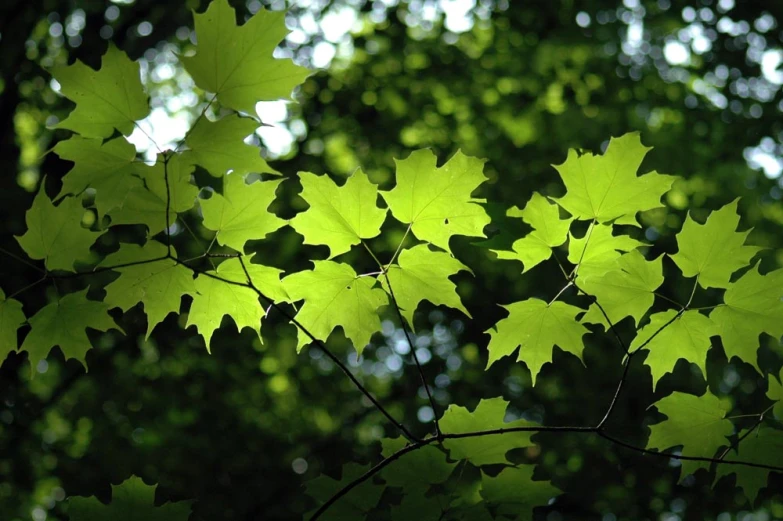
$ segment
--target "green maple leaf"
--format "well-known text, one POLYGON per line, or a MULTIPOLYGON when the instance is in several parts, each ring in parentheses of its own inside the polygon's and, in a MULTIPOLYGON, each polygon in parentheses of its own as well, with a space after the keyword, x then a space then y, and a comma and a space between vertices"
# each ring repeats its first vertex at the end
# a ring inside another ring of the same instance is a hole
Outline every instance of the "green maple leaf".
POLYGON ((752 365, 761 373, 756 354, 759 344, 758 337, 762 331, 778 339, 783 333, 783 270, 778 270, 762 275, 758 272, 758 262, 755 267, 748 271, 734 283, 729 284, 724 296, 725 305, 716 307, 709 316, 716 323, 728 360, 735 356, 752 365))
POLYGON ((39 260, 44 259, 47 270, 57 270, 74 271, 74 262, 88 259, 90 255, 90 248, 102 232, 94 232, 80 225, 85 211, 79 198, 65 197, 58 206, 54 206, 44 190, 43 181, 32 206, 27 212, 25 218, 28 230, 24 235, 15 238, 30 258, 39 260))
POLYGON ((769 386, 767 396, 770 400, 776 401, 773 410, 774 417, 783 422, 783 383, 783 370, 782 368, 778 380, 775 380, 771 373, 769 377, 769 386))
POLYGON ((698 276, 698 283, 703 287, 728 288, 731 275, 736 271, 749 265, 751 258, 763 248, 743 245, 750 230, 739 232, 735 231, 739 223, 737 209, 739 198, 734 201, 711 213, 704 224, 697 224, 689 214, 681 230, 676 236, 679 251, 671 257, 686 278, 698 276))
POLYGON ((532 231, 524 237, 515 241, 512 246, 513 252, 497 250, 492 250, 500 259, 509 260, 517 260, 523 263, 523 273, 549 258, 553 248, 562 245, 568 237, 568 232, 572 219, 560 219, 558 206, 550 203, 540 194, 535 192, 522 211, 513 206, 506 214, 510 217, 520 217, 528 224, 533 227, 532 231))
MULTIPOLYGON (((637 324, 651 307, 654 301, 654 291, 663 283, 662 256, 648 262, 638 250, 633 250, 617 259, 616 269, 602 274, 580 278, 579 287, 588 294, 596 298, 613 325, 626 317, 631 316, 637 324)), ((605 315, 597 305, 593 304, 582 319, 583 323, 601 323, 605 328, 609 327, 605 315)))
POLYGON ((233 173, 224 177, 223 194, 213 193, 211 198, 199 200, 203 216, 203 226, 216 232, 217 243, 242 252, 247 241, 261 239, 285 225, 285 221, 279 218, 268 210, 275 198, 275 193, 281 181, 277 180, 267 181, 257 181, 247 184, 244 178, 240 175, 233 173))
POLYGON ((126 136, 132 133, 136 121, 145 118, 150 112, 146 93, 141 82, 139 64, 130 60, 125 53, 110 44, 102 59, 101 68, 96 71, 79 61, 69 66, 55 67, 51 70, 53 77, 60 85, 62 94, 77 104, 66 119, 54 127, 75 131, 85 137, 100 138, 108 138, 117 130, 126 136))
POLYGON ((194 206, 199 189, 189 181, 195 166, 178 155, 174 155, 167 160, 159 155, 157 163, 151 167, 146 166, 139 172, 146 186, 136 188, 130 191, 121 207, 109 212, 112 224, 143 224, 147 226, 151 237, 167 228, 167 200, 170 201, 168 215, 168 225, 174 223, 178 213, 185 212, 194 206), (168 191, 166 184, 168 178, 168 191))
MULTIPOLYGON (((650 427, 651 434, 646 447, 650 449, 666 450, 676 446, 682 446, 681 455, 689 457, 713 457, 718 449, 728 445, 727 437, 734 432, 732 423, 725 418, 728 404, 709 392, 699 396, 678 392, 674 393, 658 401, 655 405, 659 412, 665 415, 667 419, 650 427)), ((697 461, 681 460, 683 472, 681 477, 683 478, 701 468, 707 468, 710 464, 697 461)))
POLYGON ((10 352, 17 350, 18 346, 17 335, 17 329, 27 322, 20 302, 14 299, 6 298, 5 294, 0 288, 0 362, 5 359, 10 352))
MULTIPOLYGON (((446 453, 434 446, 429 445, 403 455, 395 463, 384 468, 381 475, 388 485, 402 488, 405 494, 421 490, 426 490, 428 486, 443 483, 448 479, 457 464, 447 462, 446 453)), ((383 458, 390 456, 407 445, 407 440, 401 437, 393 439, 381 439, 383 458)))
POLYGON ((716 333, 716 327, 712 320, 695 310, 684 311, 677 319, 678 312, 674 310, 668 310, 663 312, 651 315, 650 322, 641 329, 631 343, 630 350, 633 351, 650 339, 659 329, 664 328, 642 349, 649 350, 645 363, 651 370, 654 390, 661 377, 673 370, 676 363, 681 358, 697 365, 706 377, 706 362, 707 352, 711 346, 710 337, 716 333))
POLYGON ((52 347, 59 346, 66 360, 72 358, 76 359, 86 366, 85 356, 91 345, 85 331, 88 328, 105 332, 112 328, 119 329, 108 313, 109 305, 99 301, 88 300, 86 296, 88 289, 78 292, 70 293, 60 299, 45 306, 28 320, 31 329, 22 343, 21 350, 27 351, 33 370, 39 361, 45 359, 52 347))
MULTIPOLYGON (((171 258, 167 258, 167 247, 159 242, 150 240, 143 246, 133 244, 121 244, 119 250, 106 258, 99 266, 118 266, 145 261, 151 262, 115 268, 121 276, 106 286, 105 302, 112 308, 118 307, 125 312, 141 302, 148 318, 147 339, 155 326, 164 320, 169 313, 179 312, 182 296, 187 295, 193 296, 195 292, 193 276, 191 271, 171 258)), ((172 255, 176 257, 176 252, 172 251, 172 255)))
POLYGON ((302 83, 311 71, 296 65, 289 59, 279 60, 273 58, 273 52, 279 43, 288 33, 284 20, 285 12, 274 12, 261 9, 242 26, 237 26, 235 11, 226 0, 216 0, 210 3, 205 13, 199 14, 193 12, 197 39, 196 53, 193 57, 181 56, 182 63, 199 88, 215 93, 219 102, 229 108, 255 115, 255 104, 260 101, 270 101, 290 97, 292 89, 302 83))
MULTIPOLYGON (((476 466, 492 464, 507 464, 506 453, 513 449, 535 445, 529 439, 535 432, 521 431, 517 432, 507 432, 501 435, 492 435, 476 437, 451 439, 444 439, 443 446, 449 450, 451 459, 457 460, 466 459, 476 466)), ((482 399, 472 412, 462 406, 450 405, 443 415, 439 422, 442 433, 455 434, 479 431, 535 426, 536 424, 522 420, 504 422, 505 413, 509 403, 499 396, 491 399, 482 399)))
MULTIPOLYGON (((314 269, 292 274, 283 279, 284 288, 293 301, 304 300, 304 304, 295 317, 317 340, 326 341, 331 332, 337 327, 342 327, 346 337, 352 342, 359 356, 373 334, 380 330, 380 320, 377 313, 379 307, 387 304, 387 297, 382 289, 374 287, 376 279, 369 277, 359 277, 349 265, 331 261, 313 261, 314 269)), ((298 349, 310 342, 309 338, 299 329, 298 349)))
POLYGON ((494 328, 487 331, 491 337, 487 348, 489 352, 487 367, 503 356, 510 355, 519 346, 518 360, 525 362, 531 373, 532 382, 535 386, 536 376, 544 364, 552 361, 552 350, 555 345, 581 359, 583 347, 582 336, 590 331, 576 321, 576 315, 585 310, 559 301, 549 304, 538 299, 530 299, 502 307, 508 310, 509 316, 499 321, 494 328))
MULTIPOLYGON (((783 431, 764 426, 760 426, 756 431, 749 434, 740 442, 738 447, 727 454, 726 459, 742 461, 783 467, 783 431)), ((736 472, 736 486, 742 488, 751 505, 755 505, 760 490, 766 487, 771 470, 767 469, 729 464, 718 464, 716 474, 716 479, 736 472)), ((739 434, 743 436, 746 432, 739 434)))
POLYGON ((604 155, 596 156, 588 152, 580 155, 573 149, 569 150, 566 161, 560 165, 555 165, 567 189, 566 195, 555 200, 577 220, 594 220, 603 223, 617 219, 619 224, 632 224, 638 226, 635 216, 637 212, 665 206, 660 202, 661 197, 669 191, 676 177, 653 172, 637 177, 636 172, 649 149, 641 144, 639 133, 635 132, 616 138, 612 138, 604 155))
POLYGON ((449 241, 453 235, 484 237, 483 228, 490 222, 490 218, 479 204, 486 201, 471 197, 471 193, 486 180, 483 173, 484 160, 467 156, 459 151, 441 167, 437 168, 437 158, 430 149, 413 151, 407 159, 396 161, 396 175, 397 183, 394 189, 381 193, 395 218, 404 223, 409 223, 415 236, 450 252, 449 241))
POLYGON ((626 235, 613 236, 611 225, 592 225, 582 238, 577 238, 569 234, 568 259, 572 264, 576 265, 580 279, 592 276, 602 275, 616 268, 617 261, 621 256, 621 252, 629 252, 644 244, 626 235))
POLYGON ((244 269, 239 259, 233 258, 222 262, 216 270, 197 276, 195 283, 196 292, 188 316, 187 328, 194 324, 203 337, 208 351, 214 331, 220 327, 222 319, 227 315, 235 322, 238 330, 248 327, 255 331, 261 340, 260 325, 265 312, 260 303, 258 294, 251 288, 225 282, 230 281, 248 285, 248 275, 251 282, 262 294, 276 302, 288 300, 279 277, 282 270, 244 261, 244 269))
POLYGON ((73 135, 69 140, 58 142, 53 150, 60 158, 74 162, 74 166, 63 178, 63 185, 58 198, 68 194, 78 195, 88 188, 96 189, 95 205, 99 215, 103 216, 111 210, 121 206, 130 191, 143 186, 141 178, 136 175, 141 171, 141 164, 136 158, 136 149, 122 137, 105 142, 100 139, 88 139, 73 135))
POLYGON ((553 497, 560 495, 562 491, 554 486, 548 481, 536 481, 532 480, 534 465, 523 465, 521 466, 504 468, 500 473, 493 477, 482 472, 481 482, 482 486, 481 494, 487 502, 497 506, 497 513, 507 515, 518 521, 533 521, 533 508, 541 506, 546 506, 553 497))
POLYGON ((404 250, 400 253, 397 265, 393 265, 388 268, 388 282, 383 275, 377 277, 388 294, 390 281, 395 298, 404 317, 413 328, 413 315, 421 301, 426 300, 436 305, 444 305, 461 311, 471 318, 470 313, 465 309, 456 290, 456 286, 448 278, 461 270, 470 271, 470 269, 447 253, 430 250, 427 245, 422 244, 404 250))
MULTIPOLYGON (((350 491, 331 506, 319 519, 326 521, 344 521, 362 519, 376 506, 385 488, 376 484, 371 480, 367 480, 350 491)), ((369 470, 369 466, 350 463, 343 467, 341 479, 337 480, 326 475, 322 475, 307 482, 305 486, 306 493, 321 503, 325 502, 349 483, 369 470)), ((306 518, 310 518, 310 514, 306 518)))
MULTIPOLYGON (((444 510, 441 504, 442 500, 437 495, 425 496, 426 490, 412 489, 403 494, 401 503, 393 507, 391 511, 391 517, 392 521, 408 521, 412 520, 423 521, 439 521, 443 520, 444 510)), ((453 511, 450 508, 448 512, 453 511)), ((468 519, 466 518, 457 518, 460 519, 468 519)))
POLYGON ((155 506, 155 486, 147 486, 140 477, 133 476, 119 485, 112 485, 112 499, 109 505, 104 504, 95 497, 69 497, 68 502, 68 513, 71 521, 186 521, 190 515, 192 501, 183 501, 155 506))
POLYGON ((244 143, 244 139, 258 128, 258 123, 253 119, 240 117, 234 113, 214 122, 210 121, 203 117, 197 121, 185 138, 185 142, 189 148, 183 155, 190 156, 192 162, 203 167, 212 175, 220 178, 230 171, 234 174, 242 176, 248 173, 264 173, 280 175, 277 171, 271 168, 261 156, 259 148, 244 143))
POLYGON ((343 185, 339 186, 326 175, 320 176, 306 172, 300 172, 299 176, 303 189, 300 195, 311 206, 305 211, 297 214, 290 222, 291 226, 305 238, 304 244, 327 245, 330 250, 329 259, 349 251, 352 245, 360 244, 361 239, 369 239, 379 235, 381 226, 385 220, 387 211, 376 206, 378 189, 361 170, 357 169, 346 181, 343 185))

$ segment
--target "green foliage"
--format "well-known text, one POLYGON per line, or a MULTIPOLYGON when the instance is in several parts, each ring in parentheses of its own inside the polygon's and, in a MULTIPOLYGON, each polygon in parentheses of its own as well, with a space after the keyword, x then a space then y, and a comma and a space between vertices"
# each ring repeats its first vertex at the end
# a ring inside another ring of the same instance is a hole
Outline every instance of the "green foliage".
POLYGON ((194 14, 196 35, 198 42, 196 53, 193 57, 182 56, 182 63, 198 87, 214 94, 218 102, 231 109, 255 116, 255 104, 259 101, 275 100, 289 97, 293 88, 298 85, 310 74, 309 70, 295 65, 288 60, 274 60, 271 53, 288 32, 284 22, 285 13, 262 10, 241 26, 236 26, 236 13, 226 0, 211 1, 206 13, 194 14))
POLYGON ((190 514, 192 501, 183 501, 155 506, 155 487, 146 485, 139 477, 133 476, 119 485, 112 485, 112 493, 110 505, 103 504, 95 497, 84 498, 80 497, 72 497, 69 501, 69 513, 71 521, 104 521, 109 519, 119 521, 131 521, 143 519, 147 521, 186 521, 190 514))
POLYGON ((79 61, 67 67, 56 67, 50 72, 60 85, 62 94, 75 102, 76 106, 66 119, 58 124, 57 127, 74 131, 86 138, 108 138, 118 131, 125 135, 130 135, 133 130, 135 122, 147 116, 150 110, 147 97, 139 76, 139 64, 130 60, 125 53, 110 45, 103 58, 101 67, 97 72, 79 61))
MULTIPOLYGON (((119 329, 109 311, 126 320, 139 303, 146 317, 146 340, 171 313, 182 314, 185 330, 193 325, 209 349, 226 316, 241 330, 249 327, 261 340, 261 322, 272 308, 298 327, 297 351, 311 343, 326 353, 403 436, 380 439, 382 460, 375 466, 346 463, 338 480, 325 475, 307 481, 306 492, 315 502, 312 519, 501 519, 527 520, 564 491, 547 480, 564 475, 547 466, 536 434, 588 436, 668 459, 662 452, 681 446, 682 478, 702 468, 721 476, 736 473, 736 484, 753 503, 773 472, 783 471, 780 424, 768 416, 781 418, 782 387, 770 375, 767 396, 778 403, 750 415, 758 420, 745 431, 728 415, 732 400, 712 389, 699 397, 676 389, 653 403, 665 419, 651 426, 645 450, 606 434, 627 385, 632 359, 640 352, 651 372, 654 391, 681 359, 696 365, 708 381, 708 354, 726 354, 765 372, 757 356, 762 332, 778 340, 783 331, 783 269, 764 274, 749 262, 762 248, 745 244, 749 231, 739 232, 738 200, 712 213, 703 226, 689 216, 677 236, 678 252, 668 256, 685 279, 696 277, 687 303, 657 292, 668 279, 665 261, 637 230, 640 212, 659 209, 676 178, 654 172, 636 176, 648 151, 637 132, 611 139, 604 155, 569 150, 565 163, 556 166, 566 194, 554 199, 535 192, 521 211, 515 206, 505 216, 520 219, 532 230, 510 242, 511 251, 493 250, 499 260, 522 261, 524 273, 551 259, 565 277, 555 285, 542 280, 526 298, 501 306, 509 313, 487 331, 486 366, 501 372, 500 359, 517 351, 524 380, 539 388, 543 366, 574 354, 585 368, 587 349, 607 337, 625 351, 621 378, 600 422, 552 426, 519 414, 502 396, 480 400, 473 411, 453 403, 440 415, 412 338, 424 302, 457 310, 471 319, 453 278, 479 271, 477 256, 457 260, 454 236, 483 237, 491 220, 477 193, 484 189, 486 161, 458 151, 439 167, 436 153, 422 148, 397 161, 391 190, 382 190, 359 168, 340 186, 327 175, 302 172, 298 176, 307 210, 288 204, 278 193, 284 179, 264 180, 263 174, 280 175, 244 139, 256 130, 255 103, 288 97, 310 72, 271 54, 286 32, 283 14, 262 10, 240 27, 227 0, 214 0, 203 14, 194 14, 198 44, 195 55, 180 58, 196 85, 208 93, 190 130, 173 149, 159 152, 154 165, 144 164, 125 138, 149 111, 137 64, 111 46, 98 72, 80 63, 52 70, 65 95, 77 105, 59 127, 78 133, 54 147, 56 155, 74 163, 53 202, 42 184, 26 217, 27 232, 17 240, 29 259, 43 261, 41 282, 52 282, 52 293, 42 293, 38 309, 26 320, 21 302, 0 292, 0 356, 17 350, 17 329, 30 325, 21 346, 34 370, 55 346, 86 366, 90 330, 119 329), (434 416, 435 433, 420 438, 393 417, 332 350, 331 335, 339 327, 359 358, 395 313, 434 416), (266 266, 275 260, 268 236, 279 229, 307 245, 328 246, 326 260, 302 248, 313 269, 297 271, 266 266), (373 248, 376 241, 391 242, 393 254, 385 258, 373 248), (300 209, 289 221, 276 214, 300 209), (190 259, 178 255, 184 250, 201 252, 190 259), (210 121, 210 109, 223 117, 210 121), (695 298, 710 305, 692 307, 695 298), (737 460, 722 461, 727 452, 737 460)), ((71 499, 70 513, 74 521, 104 518, 185 519, 189 504, 153 507, 154 491, 136 477, 114 488, 111 507, 94 500, 71 499)), ((282 350, 285 331, 275 331, 282 350)))
POLYGON ((360 243, 362 239, 368 239, 379 236, 387 211, 376 206, 378 190, 361 170, 357 170, 348 178, 343 186, 337 186, 330 178, 305 172, 298 175, 303 188, 301 196, 310 205, 309 209, 296 215, 291 221, 291 226, 305 238, 304 244, 327 245, 330 249, 329 259, 348 252, 352 246, 360 243))
MULTIPOLYGON (((727 404, 709 392, 699 397, 684 393, 676 392, 654 404, 658 411, 667 416, 666 420, 650 427, 651 432, 647 447, 665 450, 680 445, 684 456, 712 457, 719 448, 728 446, 727 436, 733 433, 732 423, 725 418, 727 410, 727 404)), ((704 462, 692 461, 682 461, 682 478, 705 466, 704 462)))

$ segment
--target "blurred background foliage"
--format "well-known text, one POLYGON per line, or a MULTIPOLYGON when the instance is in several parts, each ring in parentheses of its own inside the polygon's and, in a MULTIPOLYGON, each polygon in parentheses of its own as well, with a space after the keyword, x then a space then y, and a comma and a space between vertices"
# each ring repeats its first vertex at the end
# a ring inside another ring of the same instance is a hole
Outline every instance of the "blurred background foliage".
MULTIPOLYGON (((601 151, 611 137, 638 130, 652 150, 642 169, 683 176, 666 198, 667 208, 642 214, 643 228, 628 233, 655 243, 647 258, 677 250, 674 237, 689 207, 697 219, 739 196, 752 242, 770 248, 761 255, 763 270, 783 265, 783 91, 783 3, 776 1, 692 0, 573 0, 560 2, 495 0, 255 0, 231 2, 245 18, 262 7, 289 10, 287 23, 292 32, 276 53, 319 70, 296 93, 296 103, 261 103, 257 109, 265 124, 253 138, 287 178, 276 212, 286 218, 304 207, 294 173, 301 170, 344 177, 360 166, 385 189, 392 185, 394 162, 416 148, 431 147, 443 161, 458 149, 488 159, 482 193, 493 219, 487 242, 455 239, 454 253, 475 271, 456 276, 460 294, 474 318, 430 306, 417 313, 416 348, 441 409, 452 403, 472 407, 482 398, 502 395, 512 403, 509 413, 553 425, 596 424, 620 375, 621 349, 599 329, 586 338, 585 365, 557 349, 532 388, 528 369, 505 358, 485 372, 487 329, 504 314, 497 306, 532 296, 551 298, 563 284, 557 266, 546 264, 521 278, 518 263, 494 260, 487 246, 505 248, 526 229, 504 218, 506 208, 523 205, 534 191, 558 197, 564 190, 551 164, 563 163, 568 147, 601 151)), ((26 354, 11 353, 0 368, 0 520, 67 520, 67 495, 94 495, 107 501, 111 487, 133 474, 158 485, 157 501, 195 499, 193 521, 294 519, 315 506, 303 493, 303 482, 322 473, 338 476, 342 463, 377 461, 380 437, 397 434, 316 348, 295 352, 294 329, 273 313, 263 325, 264 343, 229 324, 216 334, 211 356, 183 316, 169 316, 145 342, 145 316, 137 309, 117 318, 128 335, 95 335, 87 371, 76 361, 65 362, 57 349, 31 372, 26 354)), ((23 256, 12 236, 25 231, 24 215, 40 182, 53 194, 71 165, 46 151, 68 133, 48 129, 71 110, 45 69, 79 59, 96 68, 109 41, 140 61, 154 111, 141 125, 162 145, 180 138, 205 99, 177 63, 175 53, 192 52, 191 10, 204 10, 207 0, 6 0, 0 4, 0 134, 2 255, 0 285, 8 295, 35 281, 39 273, 14 257, 23 256)), ((535 472, 566 492, 536 514, 541 520, 758 520, 783 519, 783 476, 774 474, 754 509, 728 477, 711 486, 715 476, 703 470, 679 483, 679 466, 626 451, 594 436, 538 435, 542 450, 518 455, 541 464, 535 472)), ((706 381, 684 361, 652 391, 650 372, 638 357, 609 429, 614 435, 644 446, 650 424, 661 418, 647 406, 675 390, 700 393, 706 388, 733 401, 733 415, 758 413, 768 405, 765 379, 743 363, 728 361, 720 346, 710 351, 706 381)), ((360 360, 338 332, 329 342, 377 396, 421 435, 429 431, 433 413, 411 365, 410 348, 391 314, 360 360)), ((252 246, 268 264, 292 271, 307 268, 309 258, 326 258, 326 248, 304 246, 290 228, 252 246)), ((205 244, 212 238, 192 213, 175 229, 180 255, 199 254, 196 236, 205 244)), ((783 362, 779 339, 766 338, 759 355, 764 367, 777 375, 783 362)), ((667 263, 665 294, 685 302, 691 289, 667 263)), ((390 226, 371 246, 390 258, 404 231, 390 226)), ((39 308, 57 289, 37 287, 19 295, 27 310, 39 308)), ((110 251, 136 232, 122 229, 102 237, 96 255, 110 251)), ((347 258, 358 270, 373 271, 373 261, 360 255, 347 258)), ((130 138, 143 154, 152 147, 140 132, 130 138)), ((89 282, 95 292, 114 277, 107 273, 89 282)), ((85 288, 88 281, 72 280, 66 290, 85 288)), ((621 334, 632 337, 632 323, 620 323, 621 334)))

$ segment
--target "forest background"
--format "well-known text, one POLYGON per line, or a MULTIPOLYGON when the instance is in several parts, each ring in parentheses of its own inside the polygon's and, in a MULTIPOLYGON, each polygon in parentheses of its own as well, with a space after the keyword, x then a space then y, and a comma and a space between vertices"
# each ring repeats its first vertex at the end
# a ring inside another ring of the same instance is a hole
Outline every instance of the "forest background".
MULTIPOLYGON (((317 71, 295 94, 296 103, 264 103, 257 109, 266 126, 257 133, 271 164, 282 172, 312 171, 344 178, 360 166, 379 184, 391 182, 395 159, 428 146, 444 161, 457 150, 486 159, 484 193, 493 222, 502 223, 505 208, 523 205, 533 192, 563 195, 553 164, 563 163, 568 148, 602 151, 611 137, 639 130, 645 145, 654 147, 642 168, 682 176, 665 199, 668 208, 643 215, 645 234, 671 252, 688 207, 700 218, 740 196, 743 226, 753 227, 751 242, 771 249, 763 259, 765 270, 783 265, 783 209, 780 176, 783 169, 783 49, 782 6, 775 2, 648 2, 342 1, 256 2, 230 2, 248 16, 262 7, 290 10, 286 20, 292 32, 277 52, 317 71)), ((65 495, 110 497, 111 486, 135 475, 158 485, 159 500, 195 499, 192 519, 289 519, 312 509, 315 503, 302 492, 305 481, 324 473, 335 476, 347 461, 377 461, 378 439, 394 430, 316 348, 296 353, 293 329, 278 317, 261 345, 250 331, 218 330, 208 356, 202 340, 171 314, 146 341, 143 314, 122 320, 127 337, 115 335, 95 345, 85 366, 54 351, 31 378, 26 354, 10 353, 0 368, 0 518, 5 519, 65 519, 65 495)), ((196 116, 197 93, 172 94, 193 86, 172 56, 191 47, 192 10, 203 11, 207 2, 48 0, 3 3, 0 7, 0 176, 2 245, 6 251, 19 252, 14 236, 25 232, 24 215, 44 174, 53 187, 72 165, 46 150, 69 133, 49 128, 73 106, 51 89, 50 67, 78 59, 96 69, 109 40, 141 63, 154 108, 147 130, 165 143, 196 116)), ((463 272, 454 278, 472 321, 456 310, 424 306, 417 315, 417 349, 439 410, 432 411, 391 313, 383 331, 358 359, 344 339, 331 337, 336 352, 395 415, 422 435, 451 402, 473 408, 481 398, 504 396, 518 413, 549 424, 588 423, 602 412, 614 392, 622 355, 610 336, 585 350, 586 366, 558 350, 533 384, 525 366, 505 358, 486 370, 486 331, 504 314, 496 305, 539 291, 537 284, 560 276, 556 266, 540 266, 534 277, 520 277, 518 263, 482 263, 489 251, 463 237, 452 244, 456 256, 469 266, 482 265, 480 279, 463 272)), ((563 519, 771 519, 783 517, 783 476, 772 474, 769 487, 753 508, 727 477, 714 484, 705 471, 681 482, 678 466, 577 435, 540 436, 539 467, 566 494, 535 515, 548 521, 563 519)), ((707 361, 708 381, 696 379, 684 360, 654 390, 640 362, 619 403, 614 431, 641 441, 654 417, 644 408, 676 389, 702 393, 706 387, 758 404, 767 383, 753 368, 712 350, 707 361)), ((309 267, 298 236, 275 235, 276 266, 297 270, 309 267)), ((0 276, 4 290, 23 288, 39 276, 26 265, 4 256, 0 276)), ((772 375, 779 374, 783 359, 778 341, 770 341, 759 354, 772 375)), ((508 247, 500 227, 489 227, 491 248, 508 247)), ((400 240, 393 235, 376 250, 390 257, 400 240)), ((686 301, 691 288, 668 287, 665 292, 686 301)), ((137 133, 134 141, 142 150, 150 145, 137 133)), ((298 187, 284 188, 293 201, 298 187)))

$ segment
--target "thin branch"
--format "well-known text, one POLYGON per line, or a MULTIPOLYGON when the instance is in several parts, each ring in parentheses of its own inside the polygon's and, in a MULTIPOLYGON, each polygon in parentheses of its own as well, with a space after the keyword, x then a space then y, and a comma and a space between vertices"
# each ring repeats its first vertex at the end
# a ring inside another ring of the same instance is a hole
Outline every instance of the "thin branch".
POLYGON ((689 307, 695 295, 696 290, 698 286, 698 278, 699 280, 698 274, 695 280, 693 288, 690 296, 689 299, 683 309, 689 309, 689 307))
MULTIPOLYGON (((669 454, 635 446, 617 439, 594 427, 566 426, 540 426, 536 427, 530 426, 450 434, 441 434, 442 439, 456 439, 500 435, 513 432, 547 432, 570 433, 590 433, 595 434, 620 446, 638 452, 664 458, 673 458, 686 461, 700 461, 713 463, 739 465, 783 472, 783 467, 736 460, 722 460, 715 458, 688 456, 669 454)), ((359 485, 370 479, 386 467, 403 456, 439 440, 433 436, 406 446, 385 458, 366 472, 353 480, 339 490, 318 508, 311 517, 309 521, 315 521, 322 515, 337 501, 359 485)))
POLYGON ((783 472, 783 467, 746 461, 736 460, 723 460, 716 458, 678 455, 661 452, 639 447, 622 441, 607 434, 603 431, 595 431, 599 436, 627 449, 646 454, 664 458, 672 458, 684 461, 695 461, 712 463, 736 465, 770 470, 778 472, 783 472))
POLYGON ((26 265, 42 273, 46 273, 46 270, 40 267, 32 262, 20 257, 4 248, 0 247, 0 252, 1 252, 17 261, 26 265))
POLYGON ((551 249, 552 253, 552 256, 560 269, 566 280, 571 280, 571 278, 569 274, 568 274, 554 249, 554 248, 551 249))
POLYGON ((547 305, 547 306, 551 306, 565 291, 573 285, 574 285, 573 281, 568 281, 566 285, 555 295, 547 305))
POLYGON ((631 360, 634 355, 649 344, 652 340, 675 320, 681 316, 685 309, 683 308, 657 330, 635 350, 628 352, 625 358, 623 373, 617 386, 613 397, 602 419, 595 428, 602 433, 603 427, 611 415, 618 401, 628 375, 631 360))
POLYGON ((736 450, 741 442, 760 426, 764 419, 765 414, 774 407, 775 403, 759 414, 756 422, 730 446, 719 456, 718 460, 723 460, 728 453, 733 449, 736 450))
MULTIPOLYGON (((395 296, 388 274, 388 267, 391 263, 385 267, 378 259, 366 243, 361 241, 365 248, 378 265, 385 280, 391 300, 405 335, 422 384, 423 385, 433 412, 433 421, 435 428, 435 437, 440 438, 441 432, 438 417, 438 411, 432 393, 425 376, 413 342, 411 337, 412 333, 409 330, 408 325, 401 312, 399 304, 395 296)), ((401 240, 400 246, 403 244, 401 240)))
POLYGON ((172 156, 164 156, 163 169, 164 167, 164 177, 166 193, 166 202, 165 215, 166 223, 165 233, 167 240, 167 255, 171 256, 172 248, 170 230, 171 226, 170 221, 170 212, 171 200, 170 185, 168 175, 168 165, 169 161, 172 156))
POLYGON ((248 282, 244 283, 227 279, 215 274, 189 266, 175 257, 169 256, 172 260, 184 266, 195 274, 202 275, 236 286, 248 288, 255 292, 258 296, 297 327, 339 367, 351 381, 371 402, 405 437, 413 441, 420 441, 403 424, 397 421, 363 385, 350 371, 345 364, 334 355, 331 351, 294 317, 275 302, 260 291, 253 283, 242 256, 238 256, 239 260, 248 282))
POLYGON ((585 255, 596 221, 597 220, 593 219, 590 224, 587 232, 585 237, 585 244, 583 249, 580 255, 580 257, 569 278, 572 279, 576 277, 579 267, 581 264, 585 255))
POLYGON ((53 279, 69 279, 89 275, 93 275, 125 267, 148 264, 172 258, 168 255, 137 261, 122 263, 116 265, 96 267, 89 271, 64 274, 58 274, 48 273, 47 277, 53 279))
POLYGON ((660 293, 656 292, 652 292, 654 296, 658 297, 667 301, 675 305, 680 308, 686 307, 679 302, 660 293))
POLYGON ((185 143, 189 135, 199 122, 205 116, 206 112, 215 100, 217 96, 216 92, 212 97, 207 103, 204 107, 199 115, 193 123, 186 132, 181 141, 177 145, 174 150, 174 153, 178 153, 180 149, 185 143))
POLYGON ((592 300, 592 301, 598 308, 604 317, 608 324, 610 329, 615 336, 619 344, 623 349, 626 355, 630 354, 627 346, 620 336, 611 320, 602 305, 598 301, 597 297, 593 295, 589 294, 576 284, 575 280, 573 284, 580 293, 592 300))
POLYGON ((398 246, 389 263, 381 269, 388 270, 389 266, 394 263, 397 257, 401 251, 403 245, 410 231, 411 231, 412 223, 408 225, 408 226, 398 246))
POLYGON ((549 427, 543 426, 531 427, 519 427, 451 434, 441 434, 440 438, 436 437, 430 437, 406 446, 387 457, 339 490, 317 509, 311 517, 309 521, 315 521, 323 514, 337 501, 353 489, 374 476, 390 464, 407 454, 417 450, 434 442, 438 442, 442 439, 455 439, 497 435, 514 432, 596 432, 593 427, 549 427))
POLYGON ((47 274, 44 274, 41 278, 10 294, 5 298, 8 299, 15 297, 20 294, 36 286, 48 278, 47 274))

